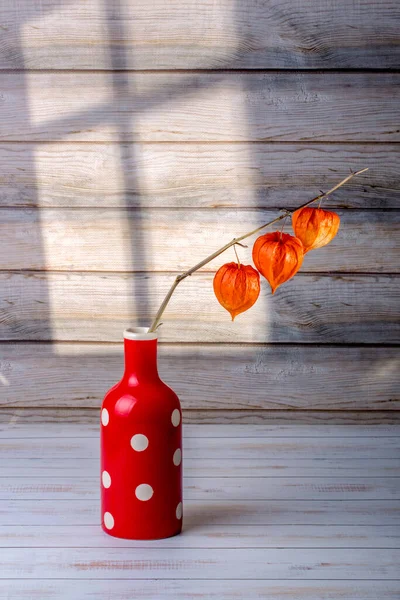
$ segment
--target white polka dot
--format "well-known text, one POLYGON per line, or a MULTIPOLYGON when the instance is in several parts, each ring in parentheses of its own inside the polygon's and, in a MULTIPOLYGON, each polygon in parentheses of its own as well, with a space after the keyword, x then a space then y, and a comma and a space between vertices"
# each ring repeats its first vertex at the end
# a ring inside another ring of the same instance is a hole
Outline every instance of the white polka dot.
POLYGON ((181 450, 179 447, 174 453, 173 458, 173 462, 175 466, 179 466, 181 462, 182 455, 181 450))
POLYGON ((180 424, 181 416, 180 418, 180 413, 179 409, 175 409, 172 413, 171 418, 172 424, 176 427, 180 424))
POLYGON ((140 484, 140 485, 136 487, 135 494, 138 499, 142 501, 146 501, 150 499, 153 495, 153 488, 148 484, 140 484))
POLYGON ((182 502, 179 502, 176 508, 176 517, 179 521, 182 517, 182 502))
POLYGON ((114 526, 114 519, 111 513, 107 512, 105 512, 104 517, 104 523, 106 528, 108 529, 112 529, 114 526))
POLYGON ((149 443, 149 441, 147 437, 143 434, 135 434, 131 439, 131 445, 133 449, 139 452, 143 451, 148 447, 149 443))
POLYGON ((109 488, 111 485, 111 478, 108 472, 107 471, 103 471, 102 474, 102 481, 103 485, 105 488, 109 488))
POLYGON ((101 413, 101 421, 103 426, 107 426, 109 422, 109 415, 108 410, 104 408, 101 413))

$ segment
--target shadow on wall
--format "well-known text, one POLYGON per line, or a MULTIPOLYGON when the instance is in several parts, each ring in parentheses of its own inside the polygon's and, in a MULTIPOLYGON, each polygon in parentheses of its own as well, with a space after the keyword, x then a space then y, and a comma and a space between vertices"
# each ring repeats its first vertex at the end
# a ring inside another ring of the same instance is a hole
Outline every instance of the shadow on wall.
MULTIPOLYGON (((197 70, 189 73, 137 73, 134 78, 125 68, 135 68, 132 50, 129 50, 129 61, 126 53, 133 17, 125 12, 129 3, 99 0, 107 23, 110 71, 98 71, 110 96, 98 99, 90 89, 82 100, 81 109, 53 120, 42 109, 41 120, 32 119, 30 90, 40 73, 17 72, 19 89, 23 91, 21 103, 15 109, 26 132, 25 139, 34 140, 23 144, 23 163, 15 168, 26 169, 34 183, 29 186, 30 204, 36 205, 34 219, 30 219, 32 239, 31 260, 38 265, 46 264, 46 240, 44 235, 40 191, 35 172, 35 152, 46 144, 36 141, 52 131, 51 138, 61 145, 71 132, 91 129, 100 131, 104 127, 113 133, 114 145, 119 148, 120 165, 115 166, 122 174, 123 191, 120 209, 130 214, 124 231, 128 231, 131 268, 112 281, 107 274, 93 272, 68 274, 21 271, 15 274, 1 273, 3 292, 2 338, 6 340, 38 340, 49 343, 26 346, 33 358, 40 358, 40 368, 49 374, 45 392, 36 401, 44 406, 68 406, 67 389, 75 406, 99 406, 102 395, 117 377, 115 346, 110 344, 109 354, 102 352, 106 345, 85 342, 115 340, 128 323, 125 322, 127 314, 138 324, 148 324, 167 289, 157 289, 154 274, 147 271, 154 258, 154 247, 144 224, 143 210, 147 201, 141 192, 140 158, 132 141, 140 140, 144 120, 153 109, 164 107, 172 122, 175 110, 191 118, 191 101, 203 93, 218 94, 219 85, 229 78, 232 83, 232 75, 222 69, 240 67, 250 39, 255 45, 266 35, 274 37, 274 21, 246 16, 246 5, 237 1, 235 11, 227 22, 230 28, 228 37, 232 43, 228 57, 218 56, 218 68, 223 71, 209 74, 197 70), (101 377, 90 378, 87 391, 83 389, 86 374, 76 383, 70 380, 74 369, 87 368, 89 372, 98 363, 99 349, 101 345, 101 377), (108 309, 105 324, 102 313, 111 294, 117 298, 115 315, 108 309), (58 340, 84 341, 78 347, 73 344, 55 345, 58 340), (55 375, 58 366, 64 372, 61 388, 55 375), (133 276, 134 264, 142 263, 144 272, 133 276), (73 306, 64 305, 65 292, 75 301, 73 306), (85 317, 86 334, 75 333, 85 317), (79 301, 87 303, 83 312, 79 301), (114 332, 120 321, 121 331, 114 332), (117 280, 120 287, 112 288, 117 280)), ((268 365, 268 348, 228 344, 234 337, 228 316, 221 311, 221 323, 215 317, 208 330, 213 330, 207 339, 207 323, 200 308, 188 302, 182 310, 183 302, 189 289, 192 299, 194 287, 205 281, 203 274, 183 283, 177 292, 182 301, 177 304, 180 317, 199 321, 195 329, 205 331, 202 341, 219 338, 227 346, 205 346, 205 350, 185 344, 181 350, 174 346, 163 346, 162 359, 169 368, 164 367, 165 380, 175 387, 174 376, 179 386, 180 369, 182 378, 188 378, 183 369, 190 364, 193 388, 183 388, 183 407, 195 408, 195 402, 206 408, 295 408, 298 393, 284 399, 268 390, 269 398, 249 399, 247 393, 236 394, 239 389, 248 390, 249 375, 257 376, 257 383, 265 389, 271 380, 277 385, 283 385, 280 376, 290 380, 288 367, 292 368, 292 383, 300 383, 297 373, 310 350, 294 348, 282 355, 282 362, 275 358, 282 350, 272 345, 274 364, 268 365), (210 385, 219 391, 213 402, 206 399, 210 385), (204 371, 199 370, 208 381, 196 379, 197 365, 203 364, 204 371), (232 380, 236 381, 235 396, 232 397, 232 380), (171 371, 173 357, 176 372, 171 371)), ((290 291, 278 292, 272 300, 263 281, 262 306, 254 309, 265 316, 247 322, 238 318, 237 329, 243 331, 247 327, 246 339, 261 344, 265 341, 319 342, 324 334, 328 339, 338 343, 350 343, 356 338, 361 343, 369 340, 365 327, 357 329, 360 321, 352 318, 356 310, 349 301, 348 309, 338 306, 343 312, 334 315, 336 322, 327 324, 326 318, 312 322, 313 307, 309 299, 295 311, 290 291)), ((259 124, 264 123, 263 129, 268 134, 274 123, 269 122, 268 105, 277 102, 273 82, 290 76, 285 74, 258 73, 244 77, 238 75, 235 81, 243 81, 242 99, 239 115, 234 104, 226 107, 236 134, 241 126, 243 140, 257 140, 260 137, 259 124)), ((263 208, 272 208, 268 194, 276 196, 278 208, 286 204, 285 193, 279 186, 284 178, 274 188, 268 181, 270 154, 260 152, 261 143, 237 144, 238 151, 247 154, 244 162, 250 166, 247 172, 248 205, 257 210, 257 224, 264 222, 263 208)), ((24 355, 24 345, 10 345, 7 359, 1 362, 1 382, 6 392, 6 404, 9 406, 35 403, 30 388, 25 387, 18 380, 25 375, 20 371, 16 355, 24 355)), ((378 341, 390 342, 393 332, 383 332, 389 310, 383 311, 384 303, 377 304, 376 319, 371 325, 378 341)), ((16 12, 20 32, 32 20, 46 15, 47 9, 40 4, 39 13, 37 8, 16 12)), ((302 177, 303 154, 301 156, 288 186, 293 201, 294 177, 302 177)), ((18 57, 18 66, 24 68, 24 51, 21 39, 12 51, 18 57)), ((277 4, 274 9, 280 24, 287 23, 288 35, 294 36, 288 16, 280 14, 277 4)), ((58 74, 73 84, 74 78, 84 81, 88 76, 83 72, 58 74)), ((308 170, 313 166, 314 157, 322 150, 306 149, 308 170)), ((210 265, 217 269, 220 264, 233 260, 233 250, 210 265)), ((154 206, 173 211, 170 192, 167 208, 161 195, 154 206)), ((251 239, 248 250, 239 250, 244 263, 251 263, 251 239)), ((297 85, 301 93, 302 76, 287 79, 287 87, 297 85)), ((362 374, 353 373, 352 385, 364 386, 362 374)), ((26 357, 26 373, 34 377, 35 369, 28 356, 26 357)), ((380 373, 385 369, 381 357, 376 358, 376 370, 380 373)), ((384 404, 392 391, 390 379, 383 395, 384 404)), ((173 328, 175 320, 167 321, 174 312, 166 312, 166 327, 173 328)), ((350 300, 361 293, 352 291, 356 284, 349 286, 350 300)), ((323 292, 330 292, 326 280, 319 285, 323 292)), ((371 194, 380 207, 379 189, 371 194)), ((310 403, 316 409, 319 398, 310 396, 310 403)), ((22 188, 16 192, 22 194, 18 204, 23 205, 25 190, 22 188)), ((243 231, 227 231, 227 240, 243 231)), ((287 66, 285 56, 278 57, 280 66, 287 66)), ((365 307, 360 307, 360 313, 368 324, 365 307)), ((307 380, 312 366, 303 365, 307 380)), ((162 132, 154 131, 154 140, 160 140, 162 132)), ((257 50, 251 49, 257 67, 257 50)), ((204 255, 215 250, 215 247, 205 248, 204 255)), ((51 72, 44 77, 50 84, 52 80, 51 72)), ((340 147, 335 147, 336 156, 344 151, 340 147)), ((209 64, 197 65, 207 71, 209 64)), ((387 357, 391 365, 390 349, 387 349, 387 357)), ((286 145, 280 147, 283 159, 286 145)), ((329 308, 327 293, 323 300, 329 308)), ((229 201, 229 189, 223 195, 229 201)), ((253 4, 254 11, 263 4, 253 4)), ((325 373, 323 363, 318 372, 325 373)), ((17 154, 22 146, 14 146, 17 154)), ((216 67, 212 56, 209 63, 216 67)), ((322 171, 323 158, 318 167, 322 171)), ((14 210, 7 218, 13 219, 14 210)), ((83 214, 81 207, 75 212, 83 214)), ((335 167, 341 160, 335 159, 335 167)), ((184 335, 192 336, 191 330, 184 335)))
MULTIPOLYGON (((30 238, 34 241, 30 256, 31 264, 46 265, 46 251, 43 233, 40 196, 35 173, 35 150, 47 143, 37 141, 51 131, 51 141, 62 143, 69 132, 105 125, 111 129, 120 150, 121 171, 124 175, 125 199, 121 208, 135 212, 135 218, 129 219, 132 256, 139 256, 144 268, 151 262, 151 242, 141 229, 140 173, 136 173, 136 192, 133 199, 129 190, 132 186, 132 172, 126 174, 125 165, 135 164, 135 146, 131 142, 139 137, 134 121, 145 112, 179 97, 188 105, 192 97, 203 89, 219 85, 227 75, 222 72, 209 79, 195 72, 186 75, 168 76, 161 74, 154 79, 155 84, 145 83, 140 91, 132 87, 134 79, 126 68, 133 69, 132 52, 128 62, 121 41, 130 36, 124 26, 129 15, 124 14, 125 4, 119 1, 111 3, 104 1, 103 8, 109 34, 109 53, 111 72, 104 75, 111 80, 111 93, 108 105, 103 102, 94 102, 92 106, 83 106, 81 111, 63 115, 55 121, 40 112, 40 120, 30 118, 31 102, 28 78, 34 83, 36 73, 25 72, 25 59, 21 33, 26 26, 46 16, 47 10, 41 4, 39 12, 35 6, 25 12, 15 10, 16 26, 20 33, 20 39, 13 49, 18 65, 18 88, 23 90, 23 101, 16 107, 22 127, 30 141, 24 144, 24 167, 30 175, 30 202, 34 216, 29 219, 30 238), (105 116, 112 118, 112 122, 104 122, 105 116)), ((14 278, 12 274, 3 275, 4 294, 7 312, 4 319, 3 339, 47 342, 40 347, 40 370, 49 367, 48 377, 51 382, 53 358, 70 363, 68 352, 70 348, 59 345, 56 352, 53 343, 72 336, 57 325, 54 332, 53 323, 62 310, 71 324, 79 314, 79 306, 64 307, 61 300, 72 279, 53 273, 21 271, 14 278)), ((132 319, 141 323, 148 322, 154 314, 154 307, 150 308, 151 290, 149 277, 134 277, 126 274, 131 283, 132 319)), ((12 360, 2 363, 1 381, 7 393, 6 402, 8 406, 21 406, 21 394, 36 402, 15 380, 20 373, 12 360)), ((82 344, 79 349, 79 366, 91 365, 94 357, 87 353, 88 347, 82 344)), ((85 405, 91 398, 83 391, 71 394, 77 406, 85 405)), ((58 406, 56 387, 53 394, 37 400, 43 405, 58 406)), ((80 287, 84 278, 89 280, 98 276, 94 273, 79 273, 73 285, 80 287)), ((11 357, 18 350, 18 346, 9 345, 11 357)), ((158 294, 152 304, 161 302, 163 296, 158 294)), ((96 295, 102 292, 94 288, 91 293, 96 295)), ((99 385, 99 403, 103 392, 99 385)), ((107 357, 103 356, 103 364, 107 365, 107 357)), ((188 357, 187 347, 183 352, 188 357)), ((222 61, 218 67, 224 68, 222 61)), ((80 72, 77 77, 85 77, 80 72)), ((200 66, 207 70, 207 65, 200 66)), ((178 293, 185 293, 183 288, 178 293)))

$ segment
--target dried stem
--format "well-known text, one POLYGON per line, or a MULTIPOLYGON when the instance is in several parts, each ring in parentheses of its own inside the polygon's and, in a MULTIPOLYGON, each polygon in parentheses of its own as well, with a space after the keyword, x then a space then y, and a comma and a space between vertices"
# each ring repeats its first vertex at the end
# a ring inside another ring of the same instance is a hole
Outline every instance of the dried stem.
POLYGON ((236 244, 233 246, 237 261, 239 267, 239 269, 241 265, 240 261, 236 248, 236 244))
MULTIPOLYGON (((182 281, 223 253, 231 247, 245 239, 259 232, 265 228, 281 220, 292 214, 294 212, 285 209, 284 214, 234 239, 204 259, 188 270, 177 276, 161 305, 148 332, 154 332, 159 325, 160 320, 177 286, 182 281)), ((299 206, 296 210, 304 208, 313 203, 326 197, 331 194, 356 176, 369 170, 366 168, 352 173, 332 188, 326 192, 322 192, 317 196, 311 200, 299 206)))
POLYGON ((289 213, 285 214, 280 232, 280 238, 279 236, 280 241, 282 239, 282 235, 286 220, 286 219, 289 215, 287 214, 289 213))

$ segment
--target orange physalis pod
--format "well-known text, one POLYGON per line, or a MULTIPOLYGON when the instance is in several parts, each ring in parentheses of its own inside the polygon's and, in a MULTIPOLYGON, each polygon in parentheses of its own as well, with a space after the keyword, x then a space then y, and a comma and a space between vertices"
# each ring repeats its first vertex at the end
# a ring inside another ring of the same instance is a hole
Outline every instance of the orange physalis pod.
POLYGON ((292 223, 295 234, 301 241, 304 247, 304 253, 309 251, 326 245, 335 237, 338 231, 340 223, 340 218, 336 213, 317 208, 305 207, 294 212, 292 216, 292 223))
POLYGON ((302 244, 300 240, 288 234, 277 231, 272 233, 264 234, 257 239, 253 247, 253 260, 255 265, 258 270, 270 283, 273 295, 277 287, 295 275, 300 268, 302 264, 304 254, 302 244))
POLYGON ((260 292, 260 277, 258 272, 251 266, 233 262, 222 265, 216 273, 213 282, 214 292, 220 304, 231 314, 232 320, 239 314, 249 309, 256 301, 260 292))

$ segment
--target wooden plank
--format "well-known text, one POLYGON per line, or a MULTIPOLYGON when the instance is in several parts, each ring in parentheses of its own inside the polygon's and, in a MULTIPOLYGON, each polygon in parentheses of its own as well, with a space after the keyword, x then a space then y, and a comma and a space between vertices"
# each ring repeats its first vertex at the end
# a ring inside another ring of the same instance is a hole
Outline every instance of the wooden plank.
POLYGON ((79 3, 42 2, 38 0, 19 0, 18 4, 3 3, 1 7, 0 20, 3 24, 0 64, 1 68, 52 69, 147 69, 224 68, 397 68, 399 63, 399 20, 397 3, 392 0, 368 3, 342 3, 338 6, 313 0, 307 0, 300 5, 276 0, 241 3, 224 0, 217 3, 192 0, 165 3, 161 0, 156 0, 147 5, 137 0, 121 0, 116 4, 105 4, 96 0, 79 3))
POLYGON ((324 200, 324 207, 364 208, 399 208, 400 180, 400 147, 396 144, 278 144, 261 143, 211 144, 207 143, 141 144, 40 143, 34 146, 18 142, 0 144, 0 206, 83 207, 182 208, 251 207, 256 208, 295 207, 317 194, 319 189, 329 189, 348 172, 349 166, 355 171, 369 166, 369 171, 353 180, 324 200))
POLYGON ((32 551, 28 548, 0 549, 1 568, 0 579, 14 577, 17 571, 20 578, 40 578, 91 579, 95 574, 97 578, 140 579, 147 578, 168 579, 172 578, 189 579, 224 579, 228 578, 247 579, 267 578, 272 579, 304 580, 311 579, 397 579, 400 550, 392 549, 380 549, 378 556, 375 549, 360 549, 355 552, 349 549, 305 549, 300 553, 295 549, 224 549, 223 553, 215 549, 186 549, 182 552, 178 549, 160 549, 154 548, 141 548, 140 556, 125 549, 111 548, 76 548, 71 552, 55 548, 35 548, 35 560, 31 561, 32 551))
MULTIPOLYGON (((193 458, 204 459, 220 457, 222 452, 225 458, 240 459, 278 458, 283 459, 296 458, 365 458, 395 458, 400 456, 400 438, 305 438, 298 439, 282 438, 245 438, 185 438, 183 448, 184 458, 193 458)), ((99 445, 97 439, 85 438, 36 438, 28 439, 22 437, 18 438, 1 439, 0 444, 1 457, 10 459, 17 458, 42 458, 50 455, 54 458, 63 458, 68 455, 71 459, 94 458, 99 457, 99 445)))
MULTIPOLYGON (((377 410, 385 408, 393 411, 399 408, 399 372, 400 352, 398 348, 384 347, 341 347, 339 352, 336 346, 268 346, 205 345, 178 345, 160 344, 158 364, 160 375, 177 393, 185 410, 199 408, 214 410, 208 419, 211 423, 218 415, 215 410, 265 409, 281 411, 285 409, 377 410)), ((0 374, 3 385, 0 397, 0 406, 29 407, 92 407, 98 410, 105 392, 122 377, 124 362, 122 344, 17 343, 13 344, 0 344, 0 374)), ((9 421, 16 423, 24 417, 21 413, 9 416, 9 421)), ((97 411, 93 420, 97 429, 99 420, 97 411)), ((64 416, 63 421, 74 418, 71 413, 64 416)), ((371 435, 376 430, 374 425, 370 430, 371 435)), ((31 424, 33 414, 26 421, 31 424)), ((256 435, 258 430, 252 430, 251 435, 256 435)), ((339 436, 335 426, 332 431, 339 436)), ((48 425, 43 428, 50 432, 48 425)))
POLYGON ((341 600, 346 597, 355 600, 397 600, 400 592, 400 585, 398 581, 356 581, 352 580, 344 581, 298 581, 294 582, 275 580, 203 580, 200 587, 198 582, 186 580, 170 579, 167 584, 163 580, 101 579, 94 578, 85 580, 46 580, 42 579, 28 580, 13 579, 0 581, 0 593, 4 593, 9 600, 31 600, 36 597, 52 600, 67 600, 78 597, 82 600, 103 600, 108 597, 117 600, 125 600, 130 597, 170 600, 193 600, 193 592, 200 598, 215 600, 255 600, 261 598, 268 598, 268 600, 341 600))
MULTIPOLYGON (((201 425, 185 424, 182 432, 183 438, 202 438, 263 437, 267 438, 276 437, 298 438, 331 437, 337 438, 348 437, 354 438, 365 437, 398 437, 400 433, 400 426, 392 425, 323 425, 306 425, 302 424, 286 425, 260 424, 256 425, 234 424, 217 424, 201 425)), ((35 427, 17 422, 9 423, 0 423, 0 434, 2 439, 19 437, 40 438, 52 437, 65 438, 97 438, 100 431, 100 418, 94 423, 82 424, 63 421, 58 423, 35 424, 35 427)))
MULTIPOLYGON (((247 410, 225 409, 189 409, 183 408, 183 424, 230 424, 240 424, 309 425, 334 424, 343 425, 400 425, 400 411, 396 410, 307 410, 267 410, 251 409, 247 410)), ((0 424, 12 425, 16 423, 33 425, 40 424, 51 424, 63 422, 83 424, 89 425, 98 423, 99 417, 98 408, 66 407, 10 407, 0 406, 0 424)))
MULTIPOLYGON (((398 343, 400 331, 398 279, 393 276, 339 275, 332 276, 299 274, 277 290, 272 298, 265 281, 258 301, 251 310, 241 315, 232 323, 229 315, 215 299, 212 286, 213 274, 202 273, 187 279, 173 297, 163 318, 164 324, 160 331, 160 340, 167 342, 256 342, 359 343, 398 343)), ((0 340, 120 341, 124 329, 134 321, 139 324, 150 323, 174 278, 171 274, 137 274, 12 272, 0 274, 0 340)))
POLYGON ((0 140, 29 141, 155 141, 318 141, 391 142, 400 141, 400 131, 395 125, 400 119, 399 97, 400 73, 331 73, 328 78, 324 73, 249 73, 139 73, 103 72, 91 73, 36 72, 31 74, 21 73, 4 73, 1 83, 3 117, 0 140))
MULTIPOLYGON (((235 236, 253 230, 279 216, 279 211, 231 209, 192 210, 182 209, 131 210, 119 209, 6 209, 0 210, 0 269, 11 270, 24 269, 70 271, 185 271, 235 236), (108 243, 104 249, 104 239, 108 243)), ((397 258, 400 253, 400 211, 359 211, 338 210, 341 221, 340 231, 330 245, 306 255, 301 272, 335 271, 340 272, 400 272, 397 258)), ((232 257, 232 250, 204 267, 204 271, 211 272, 232 257)), ((254 236, 247 241, 249 247, 240 251, 240 258, 246 264, 251 262, 254 236)), ((284 230, 293 234, 290 219, 284 230)))
MULTIPOLYGON (((184 475, 184 498, 196 500, 238 500, 242 501, 265 500, 344 500, 363 501, 372 499, 393 500, 400 499, 400 478, 392 477, 360 477, 356 479, 343 477, 332 480, 326 477, 254 477, 250 476, 240 477, 215 476, 210 467, 208 476, 204 477, 184 475)), ((22 479, 18 477, 4 477, 0 472, 0 500, 35 499, 39 501, 46 500, 58 501, 62 499, 93 500, 98 499, 100 484, 99 470, 95 467, 89 476, 81 474, 77 468, 75 478, 66 481, 61 477, 54 476, 49 480, 42 480, 28 476, 22 479)))
MULTIPOLYGON (((213 500, 209 502, 202 500, 184 500, 184 528, 192 529, 200 525, 278 525, 282 524, 303 525, 372 525, 377 526, 386 525, 397 527, 400 523, 400 504, 391 500, 368 500, 363 502, 347 500, 323 500, 310 502, 309 500, 263 501, 255 500, 250 502, 227 500, 213 500)), ((5 500, 0 503, 1 525, 38 526, 63 525, 73 527, 84 525, 100 525, 100 510, 98 500, 89 500, 41 500, 5 500)))
MULTIPOLYGON (((313 460, 312 458, 290 459, 251 458, 238 460, 234 459, 216 458, 203 459, 199 457, 189 458, 185 456, 184 467, 185 476, 194 477, 263 477, 328 477, 335 480, 339 478, 351 478, 358 481, 359 478, 388 477, 400 477, 400 462, 397 458, 373 459, 348 459, 342 458, 313 460)), ((76 478, 77 474, 76 466, 72 465, 68 458, 52 458, 50 462, 45 458, 14 458, 10 460, 0 459, 0 477, 10 477, 23 479, 27 477, 36 478, 46 483, 49 478, 62 475, 65 481, 76 478)), ((79 477, 89 477, 98 472, 98 458, 81 458, 79 464, 79 477)), ((5 438, 2 431, 1 437, 5 438)), ((37 428, 32 427, 33 431, 37 428)))
MULTIPOLYGON (((316 525, 272 525, 268 526, 254 525, 210 525, 204 524, 192 529, 184 529, 180 536, 157 540, 157 548, 272 548, 280 547, 299 548, 399 548, 400 532, 390 526, 370 526, 316 525)), ((5 548, 25 547, 68 548, 154 548, 154 541, 138 540, 126 540, 105 536, 98 525, 82 525, 77 528, 73 528, 67 525, 53 526, 0 526, 0 547, 5 548)))

